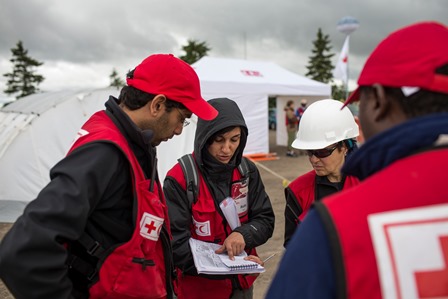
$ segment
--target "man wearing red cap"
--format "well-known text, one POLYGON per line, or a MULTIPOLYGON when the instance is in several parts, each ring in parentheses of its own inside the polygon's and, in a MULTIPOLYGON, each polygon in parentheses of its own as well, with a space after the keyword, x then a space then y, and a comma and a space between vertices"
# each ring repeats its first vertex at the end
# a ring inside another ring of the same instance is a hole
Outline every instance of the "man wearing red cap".
POLYGON ((69 152, 50 172, 51 181, 28 206, 2 241, 0 248, 0 276, 15 298, 43 298, 47 299, 76 298, 173 298, 172 282, 173 268, 170 241, 171 237, 166 204, 157 173, 156 145, 182 133, 187 118, 193 113, 206 120, 214 119, 218 112, 201 97, 199 80, 193 69, 186 63, 172 55, 157 54, 150 56, 128 74, 127 85, 122 89, 118 99, 111 96, 105 105, 107 109, 95 113, 83 126, 69 152))
POLYGON ((358 81, 359 87, 345 103, 360 100, 359 117, 366 141, 346 162, 342 170, 345 174, 355 176, 361 180, 361 184, 350 189, 329 197, 315 205, 291 241, 266 298, 448 298, 448 189, 445 185, 448 166, 448 28, 443 24, 432 22, 423 22, 408 26, 392 33, 380 43, 367 60, 358 81))

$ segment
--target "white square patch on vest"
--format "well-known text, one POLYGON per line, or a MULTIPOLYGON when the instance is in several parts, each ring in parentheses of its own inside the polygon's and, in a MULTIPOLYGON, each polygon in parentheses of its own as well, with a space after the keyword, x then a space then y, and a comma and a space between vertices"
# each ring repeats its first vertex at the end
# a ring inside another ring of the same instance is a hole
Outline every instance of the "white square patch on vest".
POLYGON ((430 206, 393 211, 368 215, 369 228, 372 237, 382 291, 382 298, 387 299, 412 298, 448 298, 448 203, 430 206))
POLYGON ((157 241, 159 237, 160 233, 160 231, 164 222, 164 219, 153 215, 146 212, 144 212, 140 222, 140 235, 145 238, 155 241, 157 241))
POLYGON ((200 222, 196 221, 193 217, 193 221, 195 228, 195 233, 199 236, 211 236, 210 221, 208 220, 204 222, 200 222))

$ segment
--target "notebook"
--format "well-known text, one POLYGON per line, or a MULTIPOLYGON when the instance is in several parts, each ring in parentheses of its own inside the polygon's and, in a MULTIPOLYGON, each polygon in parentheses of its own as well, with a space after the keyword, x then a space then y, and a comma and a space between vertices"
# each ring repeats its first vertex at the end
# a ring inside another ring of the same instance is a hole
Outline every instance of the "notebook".
POLYGON ((265 269, 262 266, 255 262, 249 260, 245 260, 243 256, 234 256, 234 260, 230 259, 227 254, 219 254, 218 256, 223 263, 224 264, 229 268, 232 270, 255 270, 260 271, 265 269))
POLYGON ((239 274, 261 273, 265 271, 265 268, 253 262, 244 260, 244 257, 248 255, 243 251, 241 255, 235 257, 235 261, 231 261, 226 254, 216 254, 215 251, 222 246, 217 244, 205 242, 190 238, 189 242, 194 261, 195 266, 198 272, 204 274, 216 274, 220 275, 239 274), (223 260, 227 262, 229 266, 224 263, 223 260), (250 266, 249 268, 244 267, 242 266, 250 266))

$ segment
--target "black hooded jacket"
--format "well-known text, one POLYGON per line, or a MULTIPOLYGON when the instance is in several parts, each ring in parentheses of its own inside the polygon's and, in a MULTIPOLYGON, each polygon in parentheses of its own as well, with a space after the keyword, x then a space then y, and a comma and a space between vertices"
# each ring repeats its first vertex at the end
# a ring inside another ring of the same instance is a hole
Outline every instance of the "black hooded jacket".
MULTIPOLYGON (((230 194, 233 170, 241 163, 243 152, 247 141, 248 131, 242 114, 236 103, 226 98, 211 99, 209 103, 219 111, 219 115, 212 121, 198 120, 194 144, 194 156, 198 166, 200 174, 204 179, 217 205, 230 194), (228 164, 220 163, 209 154, 207 148, 207 142, 216 132, 231 126, 241 126, 241 134, 240 143, 231 160, 228 164)), ((192 214, 191 209, 192 203, 188 201, 186 192, 168 172, 164 182, 164 190, 169 212, 171 229, 173 237, 173 250, 175 266, 181 269, 184 273, 197 275, 188 241, 190 237, 190 228, 192 224, 192 214)), ((234 230, 242 234, 247 248, 254 248, 265 243, 273 234, 275 218, 269 197, 266 192, 258 170, 253 162, 248 161, 249 171, 249 191, 248 195, 249 213, 249 221, 234 230)))

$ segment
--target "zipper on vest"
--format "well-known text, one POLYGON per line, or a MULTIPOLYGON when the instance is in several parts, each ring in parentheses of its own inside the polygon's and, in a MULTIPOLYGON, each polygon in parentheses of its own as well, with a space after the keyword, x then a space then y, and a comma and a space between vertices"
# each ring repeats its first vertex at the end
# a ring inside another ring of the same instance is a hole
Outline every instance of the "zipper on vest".
POLYGON ((144 271, 145 271, 147 266, 155 266, 155 264, 153 260, 149 260, 142 258, 138 258, 134 257, 132 260, 133 263, 137 263, 142 265, 143 272, 144 271))

